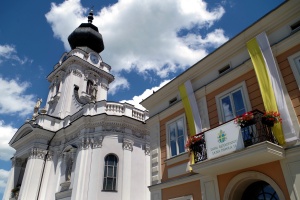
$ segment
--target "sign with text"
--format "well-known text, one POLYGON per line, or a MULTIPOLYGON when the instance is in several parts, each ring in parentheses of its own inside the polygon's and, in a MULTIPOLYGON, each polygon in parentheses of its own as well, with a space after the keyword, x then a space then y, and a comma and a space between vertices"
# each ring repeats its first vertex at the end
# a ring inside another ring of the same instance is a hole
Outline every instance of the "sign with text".
POLYGON ((244 145, 242 135, 240 131, 240 126, 239 126, 232 121, 217 127, 209 131, 205 132, 205 139, 206 143, 207 155, 208 159, 215 158, 223 155, 228 154, 237 150, 244 148, 244 145))

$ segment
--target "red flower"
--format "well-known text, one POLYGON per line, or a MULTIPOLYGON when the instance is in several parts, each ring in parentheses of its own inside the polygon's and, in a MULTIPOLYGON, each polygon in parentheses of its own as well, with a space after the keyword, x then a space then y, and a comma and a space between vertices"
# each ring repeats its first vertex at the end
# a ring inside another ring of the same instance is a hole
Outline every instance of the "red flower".
POLYGON ((185 147, 190 151, 192 146, 199 141, 202 140, 203 136, 201 135, 197 135, 193 136, 190 136, 187 141, 185 147))
POLYGON ((281 120, 280 114, 279 112, 271 111, 267 111, 269 112, 265 112, 263 116, 267 121, 273 121, 274 123, 278 123, 278 122, 282 123, 282 118, 281 120))
POLYGON ((234 120, 234 123, 239 124, 239 125, 242 124, 246 123, 247 121, 251 121, 254 117, 253 113, 251 112, 247 112, 245 113, 241 116, 237 116, 234 120))

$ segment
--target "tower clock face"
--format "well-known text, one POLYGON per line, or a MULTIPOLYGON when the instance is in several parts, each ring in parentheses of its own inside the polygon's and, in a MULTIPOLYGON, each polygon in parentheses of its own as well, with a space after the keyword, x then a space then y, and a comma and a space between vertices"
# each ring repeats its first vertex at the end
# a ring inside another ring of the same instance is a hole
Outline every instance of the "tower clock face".
POLYGON ((97 64, 99 61, 98 57, 96 56, 98 55, 92 54, 90 56, 90 61, 91 59, 92 63, 97 64))

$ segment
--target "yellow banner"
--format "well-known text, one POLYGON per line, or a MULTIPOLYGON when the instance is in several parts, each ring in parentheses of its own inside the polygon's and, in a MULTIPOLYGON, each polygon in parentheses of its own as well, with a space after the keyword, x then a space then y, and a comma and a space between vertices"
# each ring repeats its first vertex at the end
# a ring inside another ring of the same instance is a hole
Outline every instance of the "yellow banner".
MULTIPOLYGON (((193 136, 197 134, 196 131, 194 120, 193 112, 192 111, 192 107, 190 104, 188 93, 186 89, 186 88, 185 84, 183 84, 179 86, 179 90, 180 94, 183 104, 185 110, 186 118, 187 116, 187 121, 189 129, 189 136, 193 136)), ((195 163, 194 158, 194 154, 195 153, 191 152, 190 157, 190 164, 194 164, 195 163)), ((190 166, 190 171, 192 171, 192 169, 190 166)))
POLYGON ((189 130, 190 136, 194 136, 196 133, 195 127, 193 114, 190 103, 188 97, 188 96, 185 85, 183 84, 179 87, 180 95, 182 100, 186 115, 188 123, 189 130))
MULTIPOLYGON (((247 42, 248 53, 249 52, 256 74, 261 92, 263 101, 266 111, 273 111, 278 112, 277 104, 268 72, 267 70, 265 61, 256 38, 254 38, 247 42)), ((279 123, 275 123, 274 127, 272 129, 275 136, 279 143, 280 145, 285 144, 285 141, 283 133, 281 124, 279 123)))

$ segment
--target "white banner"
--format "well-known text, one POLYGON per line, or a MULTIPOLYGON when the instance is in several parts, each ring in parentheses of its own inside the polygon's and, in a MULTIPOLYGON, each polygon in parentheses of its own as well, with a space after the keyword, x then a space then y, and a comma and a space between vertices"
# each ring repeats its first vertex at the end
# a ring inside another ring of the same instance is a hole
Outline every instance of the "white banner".
POLYGON ((228 154, 240 149, 244 148, 244 145, 242 135, 240 131, 241 127, 236 124, 232 121, 217 127, 209 131, 205 132, 205 139, 206 143, 207 155, 208 159, 215 158, 223 155, 228 154))

